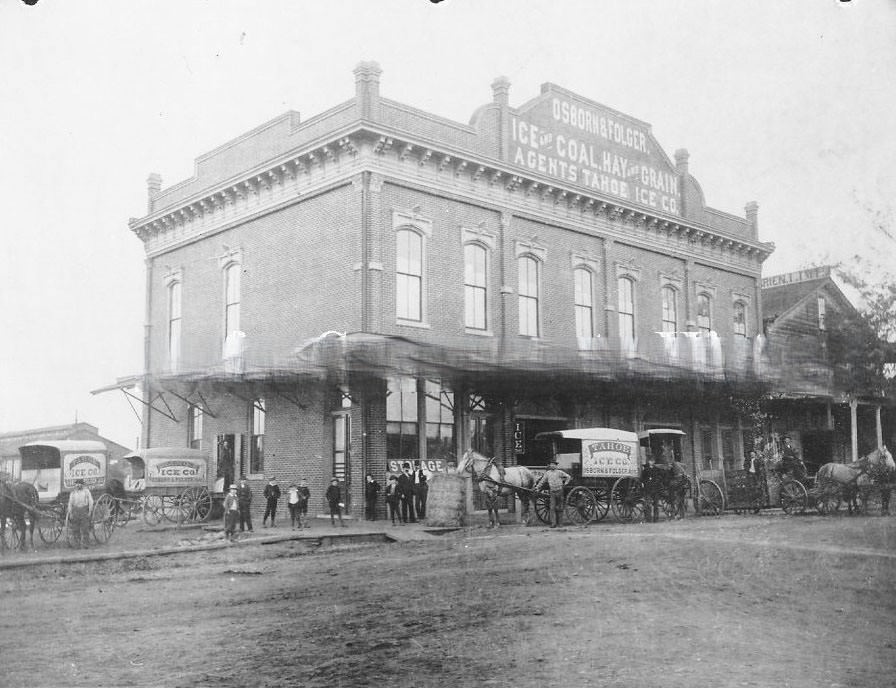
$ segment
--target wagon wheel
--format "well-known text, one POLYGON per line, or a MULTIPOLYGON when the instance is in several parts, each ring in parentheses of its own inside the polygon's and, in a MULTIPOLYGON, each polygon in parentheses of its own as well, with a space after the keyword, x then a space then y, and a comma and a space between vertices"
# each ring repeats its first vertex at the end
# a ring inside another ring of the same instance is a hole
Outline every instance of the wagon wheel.
POLYGON ((126 526, 131 517, 130 503, 125 500, 113 497, 112 513, 111 514, 116 528, 126 526))
POLYGON ((603 520, 606 516, 610 509, 611 497, 610 499, 611 492, 605 485, 601 484, 589 489, 595 501, 595 511, 594 520, 599 521, 603 520))
POLYGON ((65 508, 57 504, 49 508, 42 511, 37 522, 38 533, 41 540, 46 544, 53 544, 57 542, 62 534, 65 527, 65 508))
POLYGON ((179 511, 184 521, 194 522, 203 522, 207 520, 211 512, 212 503, 210 494, 207 488, 191 487, 183 491, 179 497, 180 507, 179 511))
POLYGON ((154 526, 159 524, 163 518, 162 507, 162 498, 157 495, 144 495, 142 504, 143 518, 145 523, 150 526, 154 526))
POLYGON ((3 542, 3 546, 8 549, 13 550, 18 549, 20 546, 24 535, 19 528, 18 523, 12 519, 7 519, 6 523, 6 527, 2 532, 3 542))
POLYGON ((593 493, 587 488, 579 486, 572 489, 566 497, 565 502, 565 514, 567 519, 572 523, 576 525, 586 525, 596 519, 597 509, 597 501, 593 493))
POLYGON ((842 500, 842 495, 839 483, 832 480, 821 480, 816 486, 815 490, 816 506, 817 511, 823 515, 834 513, 837 511, 842 500))
POLYGON ((614 483, 611 494, 611 504, 614 515, 621 522, 644 521, 645 513, 644 488, 640 480, 632 477, 621 477, 614 483))
POLYGON ((545 491, 533 492, 532 498, 534 503, 534 510, 537 517, 543 524, 550 525, 551 521, 550 496, 549 492, 545 491))
POLYGON ((698 495, 701 515, 713 515, 717 516, 722 514, 725 508, 724 501, 724 496, 720 487, 712 480, 704 479, 699 481, 698 495))
POLYGON ((788 514, 799 514, 805 511, 808 501, 808 494, 804 486, 798 480, 789 480, 781 484, 780 489, 780 494, 781 506, 784 512, 788 514))
POLYGON ((90 515, 92 534, 97 543, 103 544, 109 540, 115 527, 115 519, 113 515, 114 501, 110 494, 103 494, 96 501, 90 515))
POLYGON ((160 497, 161 503, 161 512, 163 517, 168 521, 174 523, 181 523, 184 519, 181 510, 179 495, 165 495, 160 497))

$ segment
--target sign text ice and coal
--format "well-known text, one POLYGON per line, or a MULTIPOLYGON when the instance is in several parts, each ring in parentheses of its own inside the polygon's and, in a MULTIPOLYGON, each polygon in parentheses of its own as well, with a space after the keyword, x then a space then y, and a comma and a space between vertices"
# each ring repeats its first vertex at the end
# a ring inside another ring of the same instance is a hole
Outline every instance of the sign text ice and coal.
POLYGON ((587 192, 603 194, 647 206, 666 214, 679 214, 681 206, 677 172, 654 140, 647 125, 552 86, 546 84, 540 96, 510 115, 508 158, 512 164, 583 189, 587 192))

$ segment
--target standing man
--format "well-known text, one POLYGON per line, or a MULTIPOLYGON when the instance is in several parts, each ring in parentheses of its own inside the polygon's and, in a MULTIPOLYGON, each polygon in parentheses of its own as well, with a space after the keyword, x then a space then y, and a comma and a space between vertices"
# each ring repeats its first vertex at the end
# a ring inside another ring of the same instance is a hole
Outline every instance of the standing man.
POLYGON ((791 437, 785 434, 783 438, 784 443, 784 447, 782 451, 782 457, 781 472, 789 475, 796 480, 803 480, 805 477, 805 467, 797 450, 793 446, 791 437))
POLYGON ((234 540, 237 520, 241 513, 239 505, 238 489, 237 485, 230 485, 228 493, 225 497, 223 505, 225 530, 225 540, 230 541, 234 540))
POLYGON ((414 481, 412 476, 410 463, 404 462, 402 465, 402 473, 398 476, 399 489, 399 493, 401 501, 401 512, 402 522, 407 523, 416 523, 416 518, 414 504, 414 481))
POLYGON ((300 482, 298 490, 299 496, 299 509, 303 526, 303 528, 309 528, 310 524, 307 517, 308 511, 308 505, 310 497, 310 491, 308 487, 307 479, 302 478, 300 482))
POLYGON ((413 473, 414 481, 414 490, 415 508, 417 516, 420 520, 424 520, 426 513, 426 505, 428 490, 427 476, 422 469, 420 461, 418 460, 414 462, 414 469, 413 473))
POLYGON ((537 491, 545 484, 548 486, 550 493, 550 505, 552 516, 551 528, 557 528, 561 521, 561 515, 564 503, 564 487, 567 482, 571 480, 571 476, 559 469, 558 464, 556 460, 551 460, 548 469, 540 478, 535 485, 533 489, 537 491))
POLYGON ((71 525, 72 547, 89 549, 90 527, 90 514, 94 505, 94 501, 91 492, 85 488, 83 479, 76 479, 74 491, 70 494, 67 508, 66 521, 71 525))
POLYGON ((373 479, 372 475, 367 473, 365 487, 365 502, 366 516, 367 520, 376 521, 376 503, 381 487, 379 483, 373 479))
POLYGON ((341 492, 338 479, 333 477, 329 486, 326 491, 325 495, 329 508, 331 520, 331 524, 335 527, 335 522, 334 517, 338 516, 341 527, 347 527, 343 520, 342 514, 343 502, 342 504, 341 492))
POLYGON ((266 499, 266 507, 263 518, 263 527, 267 527, 267 520, 270 515, 271 527, 275 527, 275 520, 277 505, 281 492, 274 476, 270 476, 268 484, 264 487, 264 496, 266 499))
POLYGON ((238 511, 240 531, 243 532, 247 527, 249 532, 253 531, 251 515, 252 490, 245 476, 241 476, 237 489, 237 497, 238 511))

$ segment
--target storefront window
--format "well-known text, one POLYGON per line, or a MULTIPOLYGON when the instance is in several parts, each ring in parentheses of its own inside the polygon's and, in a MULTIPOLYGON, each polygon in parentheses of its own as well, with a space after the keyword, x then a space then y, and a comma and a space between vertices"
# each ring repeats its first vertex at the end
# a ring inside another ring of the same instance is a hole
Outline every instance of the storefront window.
POLYGON ((416 380, 412 378, 398 378, 388 380, 387 387, 386 419, 387 447, 387 459, 398 461, 413 460, 419 458, 418 441, 418 424, 416 380))

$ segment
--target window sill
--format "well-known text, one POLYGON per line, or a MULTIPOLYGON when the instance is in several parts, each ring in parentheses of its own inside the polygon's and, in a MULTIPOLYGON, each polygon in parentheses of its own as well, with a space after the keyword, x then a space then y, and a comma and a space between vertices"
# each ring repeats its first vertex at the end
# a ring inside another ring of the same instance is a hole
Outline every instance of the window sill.
POLYGON ((405 320, 398 318, 395 323, 399 326, 410 327, 420 329, 431 329, 432 327, 430 324, 424 321, 417 321, 405 320))
POLYGON ((494 332, 490 330, 486 330, 471 328, 465 328, 465 334, 476 336, 485 337, 494 337, 494 332))

